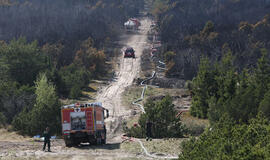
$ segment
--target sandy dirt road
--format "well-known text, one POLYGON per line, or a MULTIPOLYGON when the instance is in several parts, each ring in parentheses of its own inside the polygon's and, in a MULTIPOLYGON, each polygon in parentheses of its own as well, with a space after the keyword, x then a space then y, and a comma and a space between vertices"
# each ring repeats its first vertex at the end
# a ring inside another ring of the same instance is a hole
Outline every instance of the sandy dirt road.
POLYGON ((131 37, 126 41, 125 46, 129 46, 134 48, 136 59, 130 58, 123 58, 123 56, 120 57, 120 62, 117 70, 116 71, 116 77, 115 81, 101 90, 97 96, 97 100, 103 103, 103 106, 109 109, 111 115, 107 120, 107 128, 109 131, 109 141, 114 141, 119 142, 119 138, 121 133, 121 124, 124 119, 130 117, 130 110, 121 104, 121 98, 122 94, 126 88, 132 84, 134 80, 138 75, 140 71, 140 63, 142 54, 144 49, 150 45, 147 42, 147 33, 149 30, 151 21, 145 18, 141 20, 141 26, 138 34, 129 35, 131 37))
POLYGON ((62 139, 52 141, 52 145, 51 150, 54 152, 43 152, 42 149, 43 142, 38 142, 24 138, 12 140, 12 138, 7 138, 10 136, 7 132, 6 139, 0 139, 0 159, 64 159, 80 160, 89 159, 97 160, 102 159, 145 159, 144 154, 139 154, 129 153, 122 149, 121 146, 122 139, 121 138, 122 133, 121 128, 122 121, 130 116, 130 110, 121 104, 121 96, 126 87, 132 84, 140 71, 140 58, 142 55, 144 49, 149 46, 147 42, 147 33, 149 30, 151 21, 145 17, 141 22, 139 33, 127 35, 129 36, 122 44, 133 47, 136 55, 136 59, 119 57, 119 66, 116 70, 116 76, 114 81, 100 90, 96 100, 102 102, 104 107, 110 110, 110 118, 106 119, 107 134, 108 132, 107 141, 108 145, 90 146, 87 143, 77 147, 66 148, 62 139))

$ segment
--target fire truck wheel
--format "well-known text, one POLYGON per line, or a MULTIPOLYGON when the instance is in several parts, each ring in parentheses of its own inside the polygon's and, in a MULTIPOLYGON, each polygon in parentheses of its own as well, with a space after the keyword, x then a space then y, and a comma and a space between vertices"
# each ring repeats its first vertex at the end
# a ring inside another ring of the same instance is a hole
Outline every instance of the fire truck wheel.
POLYGON ((75 146, 79 146, 80 144, 80 142, 79 141, 75 141, 74 144, 75 146))
POLYGON ((97 140, 95 139, 91 140, 90 141, 90 145, 97 145, 97 140))
POLYGON ((72 147, 73 146, 73 142, 70 140, 65 140, 66 147, 72 147))
POLYGON ((105 138, 101 140, 102 145, 103 144, 106 144, 106 127, 104 125, 104 137, 102 138, 105 138))

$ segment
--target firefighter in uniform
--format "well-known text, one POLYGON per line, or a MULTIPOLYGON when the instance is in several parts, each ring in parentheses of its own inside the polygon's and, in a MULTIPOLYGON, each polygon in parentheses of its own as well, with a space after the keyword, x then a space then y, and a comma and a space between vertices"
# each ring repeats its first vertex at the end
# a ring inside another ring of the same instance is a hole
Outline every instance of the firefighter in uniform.
POLYGON ((146 134, 147 138, 146 136, 146 141, 150 140, 151 142, 152 138, 152 124, 149 119, 148 121, 147 119, 146 128, 146 134))
POLYGON ((51 136, 49 131, 50 131, 49 127, 46 127, 46 129, 43 134, 44 138, 44 139, 43 151, 45 151, 46 147, 46 143, 48 146, 48 152, 51 152, 50 147, 50 140, 51 136))

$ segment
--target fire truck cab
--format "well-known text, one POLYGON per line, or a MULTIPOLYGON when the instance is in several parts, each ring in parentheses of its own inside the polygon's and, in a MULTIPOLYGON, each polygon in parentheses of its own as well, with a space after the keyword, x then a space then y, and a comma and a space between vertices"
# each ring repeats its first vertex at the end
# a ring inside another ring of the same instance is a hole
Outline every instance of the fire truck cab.
POLYGON ((61 109, 62 125, 62 132, 65 143, 67 147, 72 147, 70 146, 78 145, 81 143, 89 142, 91 144, 106 144, 106 126, 104 120, 109 117, 109 111, 103 107, 101 103, 99 102, 95 102, 97 103, 91 103, 79 104, 79 103, 67 105, 62 107, 61 109))

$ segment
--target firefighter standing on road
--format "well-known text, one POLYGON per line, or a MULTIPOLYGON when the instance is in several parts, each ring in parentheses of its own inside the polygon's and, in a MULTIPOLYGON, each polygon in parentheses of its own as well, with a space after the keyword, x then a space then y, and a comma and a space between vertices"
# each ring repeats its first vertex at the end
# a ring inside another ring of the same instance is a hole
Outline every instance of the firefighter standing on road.
POLYGON ((49 127, 46 127, 46 129, 43 134, 44 138, 44 143, 43 150, 44 152, 46 148, 46 144, 48 144, 48 152, 51 152, 50 147, 50 140, 51 136, 49 132, 50 128, 49 130, 49 127))
POLYGON ((151 142, 152 138, 152 124, 149 119, 148 121, 147 119, 146 128, 146 134, 147 138, 146 136, 146 141, 150 140, 151 142))

